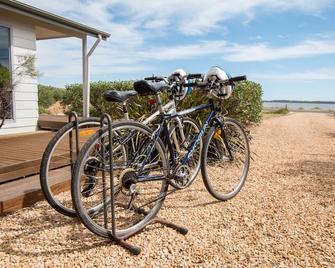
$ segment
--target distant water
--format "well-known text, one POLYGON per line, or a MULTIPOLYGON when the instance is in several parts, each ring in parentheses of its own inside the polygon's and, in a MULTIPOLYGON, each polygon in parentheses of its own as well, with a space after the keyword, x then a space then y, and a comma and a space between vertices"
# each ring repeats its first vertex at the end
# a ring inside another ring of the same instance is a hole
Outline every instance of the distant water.
POLYGON ((286 103, 288 102, 263 102, 263 107, 271 109, 271 108, 275 108, 277 109, 286 107, 286 105, 289 110, 308 110, 308 111, 312 110, 319 111, 317 110, 335 111, 335 104, 315 103, 308 103, 292 102, 286 103))

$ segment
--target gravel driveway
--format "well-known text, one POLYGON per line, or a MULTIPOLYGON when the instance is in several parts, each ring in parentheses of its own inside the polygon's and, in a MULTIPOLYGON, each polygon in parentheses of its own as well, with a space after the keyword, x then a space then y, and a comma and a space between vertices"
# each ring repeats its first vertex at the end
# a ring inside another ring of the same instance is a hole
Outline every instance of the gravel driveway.
POLYGON ((143 267, 147 266, 160 267, 174 267, 197 266, 201 267, 236 266, 313 266, 335 267, 335 210, 334 206, 335 186, 335 117, 327 114, 317 113, 296 113, 286 116, 266 119, 261 126, 253 130, 252 150, 255 154, 248 179, 240 194, 232 200, 224 203, 216 202, 205 190, 200 177, 190 188, 168 197, 162 210, 160 216, 190 228, 186 237, 158 224, 150 226, 141 233, 128 240, 142 248, 141 256, 133 256, 119 246, 93 235, 75 220, 66 218, 56 213, 43 201, 31 208, 27 208, 5 217, 0 218, 0 267, 26 266, 41 267, 97 266, 124 267, 143 267))

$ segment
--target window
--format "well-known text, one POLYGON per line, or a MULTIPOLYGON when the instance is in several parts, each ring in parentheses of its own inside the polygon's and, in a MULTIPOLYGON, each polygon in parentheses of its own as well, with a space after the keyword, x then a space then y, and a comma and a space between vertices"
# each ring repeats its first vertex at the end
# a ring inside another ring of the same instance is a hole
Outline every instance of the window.
POLYGON ((9 71, 10 63, 10 41, 9 28, 3 27, 0 26, 0 67, 4 67, 8 69, 9 71))
POLYGON ((10 29, 6 27, 0 26, 0 105, 1 103, 0 112, 1 113, 0 117, 7 119, 12 118, 12 93, 10 84, 11 82, 10 59, 10 29))

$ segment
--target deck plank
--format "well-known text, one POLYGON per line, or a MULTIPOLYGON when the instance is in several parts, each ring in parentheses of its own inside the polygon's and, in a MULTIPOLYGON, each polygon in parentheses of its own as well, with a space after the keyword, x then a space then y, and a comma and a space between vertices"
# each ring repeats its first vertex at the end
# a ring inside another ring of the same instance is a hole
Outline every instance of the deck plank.
MULTIPOLYGON (((0 184, 17 179, 37 174, 39 172, 42 156, 47 145, 54 134, 54 132, 41 131, 32 134, 4 136, 5 137, 0 136, 0 184)), ((59 146, 54 154, 56 156, 52 161, 52 168, 61 167, 69 164, 68 156, 69 156, 67 144, 67 140, 64 140, 64 146, 63 144, 59 146)))
MULTIPOLYGON (((6 214, 31 205, 35 203, 44 199, 40 186, 39 175, 35 175, 27 178, 14 181, 0 185, 0 190, 1 194, 0 199, 0 215, 6 214)), ((70 168, 68 167, 54 170, 51 173, 50 179, 52 187, 54 193, 59 192, 65 191, 70 189, 70 168)))
POLYGON ((59 115, 40 115, 38 121, 38 125, 40 129, 47 130, 58 130, 65 125, 68 121, 68 117, 64 115, 65 116, 59 115))

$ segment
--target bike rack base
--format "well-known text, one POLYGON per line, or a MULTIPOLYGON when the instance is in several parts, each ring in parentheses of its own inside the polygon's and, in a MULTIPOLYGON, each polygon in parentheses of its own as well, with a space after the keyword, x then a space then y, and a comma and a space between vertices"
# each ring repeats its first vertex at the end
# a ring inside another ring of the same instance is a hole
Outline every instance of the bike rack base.
MULTIPOLYGON (((164 219, 158 217, 154 219, 147 225, 151 224, 155 224, 158 223, 166 226, 175 230, 180 233, 180 234, 185 235, 188 233, 188 229, 185 227, 180 226, 174 223, 168 221, 164 219)), ((111 236, 111 240, 130 252, 131 254, 135 255, 139 255, 141 252, 141 248, 128 242, 125 240, 118 240, 112 237, 111 236)))
POLYGON ((113 242, 114 241, 119 245, 127 250, 132 254, 135 255, 139 255, 141 252, 141 248, 128 242, 124 240, 114 240, 113 238, 113 242))
POLYGON ((152 223, 155 224, 155 223, 159 223, 175 230, 180 233, 180 234, 185 235, 188 233, 188 229, 185 227, 183 227, 174 223, 168 221, 164 219, 158 217, 158 218, 153 219, 152 223))

